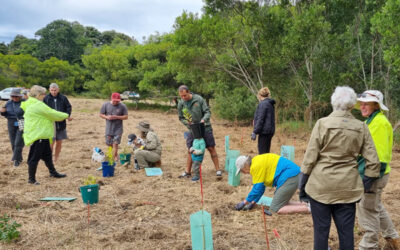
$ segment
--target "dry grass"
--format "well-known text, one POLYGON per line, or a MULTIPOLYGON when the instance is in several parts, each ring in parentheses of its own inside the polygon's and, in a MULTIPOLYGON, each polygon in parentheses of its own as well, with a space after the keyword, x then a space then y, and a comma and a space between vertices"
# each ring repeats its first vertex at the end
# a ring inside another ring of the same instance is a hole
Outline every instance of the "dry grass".
MULTIPOLYGON (((99 118, 98 113, 103 100, 88 100, 71 98, 74 120, 68 123, 68 134, 70 139, 65 141, 60 159, 56 166, 58 172, 65 173, 69 176, 63 179, 51 179, 43 163, 38 164, 37 179, 42 185, 34 186, 27 184, 27 163, 17 168, 12 167, 10 160, 11 151, 8 139, 5 118, 0 119, 1 136, 0 142, 0 211, 9 215, 21 225, 21 239, 10 244, 0 243, 0 249, 191 249, 189 216, 200 209, 200 184, 176 178, 184 170, 186 150, 183 138, 184 127, 179 122, 176 113, 169 113, 129 110, 129 120, 124 122, 123 146, 126 142, 128 133, 137 133, 135 126, 141 120, 148 120, 163 141, 162 167, 164 174, 160 177, 146 177, 144 171, 135 172, 132 168, 117 166, 114 178, 101 178, 102 185, 100 191, 99 203, 90 207, 90 224, 88 237, 87 207, 82 201, 78 189, 83 178, 90 174, 101 177, 101 173, 96 171, 99 165, 90 162, 92 148, 96 146, 106 150, 104 143, 104 133, 105 121, 99 118), (39 199, 48 196, 78 197, 75 202, 40 202, 39 199)), ((215 170, 208 153, 206 153, 203 171, 205 208, 212 215, 214 249, 266 249, 264 229, 261 212, 259 208, 249 212, 238 212, 233 210, 233 206, 248 194, 251 182, 250 176, 243 176, 239 187, 228 186, 226 173, 221 181, 216 179, 215 170)), ((279 216, 266 217, 271 249, 312 249, 313 235, 311 215, 283 215, 279 216), (273 228, 279 232, 281 240, 274 238, 273 228)), ((224 135, 231 135, 231 148, 240 150, 244 153, 254 155, 257 151, 256 143, 250 141, 251 127, 237 127, 220 120, 212 120, 221 166, 224 167, 224 135)), ((384 202, 396 226, 400 224, 400 214, 394 211, 399 205, 400 184, 396 181, 400 174, 398 169, 399 155, 395 152, 391 180, 383 196, 384 202)), ((296 151, 295 163, 301 164, 308 137, 307 131, 293 135, 287 135, 278 131, 272 142, 272 152, 279 153, 281 144, 295 145, 296 151)), ((338 241, 334 225, 331 232, 330 244, 334 249, 338 249, 338 241)), ((273 190, 267 188, 266 195, 273 196, 273 190)), ((24 150, 24 159, 27 159, 28 146, 24 150)), ((356 244, 362 237, 357 232, 356 244)))

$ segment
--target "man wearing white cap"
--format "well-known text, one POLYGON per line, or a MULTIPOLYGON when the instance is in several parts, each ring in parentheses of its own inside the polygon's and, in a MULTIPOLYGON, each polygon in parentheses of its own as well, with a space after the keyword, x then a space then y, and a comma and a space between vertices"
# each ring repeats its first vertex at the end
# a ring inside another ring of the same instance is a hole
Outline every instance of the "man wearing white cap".
MULTIPOLYGON (((383 95, 380 91, 374 90, 368 90, 357 97, 357 103, 355 107, 361 111, 362 116, 367 118, 366 123, 370 131, 381 165, 380 178, 373 183, 369 193, 364 193, 360 202, 357 206, 357 215, 360 225, 364 228, 365 232, 363 238, 359 244, 359 249, 379 249, 379 233, 387 240, 384 249, 400 249, 399 236, 388 214, 381 201, 381 196, 384 188, 387 184, 389 179, 390 168, 389 164, 392 156, 393 134, 392 126, 382 111, 386 111, 390 110, 383 104, 383 95)), ((363 164, 359 164, 360 175, 364 174, 363 164)))
POLYGON ((303 212, 307 213, 310 211, 306 205, 299 202, 290 202, 290 200, 296 191, 298 186, 299 180, 300 167, 291 161, 276 154, 270 153, 265 153, 252 158, 249 156, 239 156, 236 161, 236 175, 240 172, 252 175, 253 186, 251 191, 248 195, 246 199, 242 201, 235 206, 235 210, 251 210, 260 199, 264 193, 266 187, 277 187, 269 209, 264 211, 267 215, 272 215, 270 211, 280 214, 299 213, 303 212))

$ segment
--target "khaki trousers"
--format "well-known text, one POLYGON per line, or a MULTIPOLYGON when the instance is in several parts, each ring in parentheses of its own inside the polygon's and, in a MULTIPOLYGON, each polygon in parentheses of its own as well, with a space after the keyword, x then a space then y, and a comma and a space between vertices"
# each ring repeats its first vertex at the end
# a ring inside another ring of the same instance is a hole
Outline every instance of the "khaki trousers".
POLYGON ((389 174, 387 174, 374 182, 371 189, 374 193, 364 193, 361 200, 357 205, 357 214, 359 225, 365 230, 365 234, 359 244, 359 250, 368 249, 379 249, 379 236, 381 231, 383 238, 398 238, 399 236, 388 214, 381 201, 381 197, 383 189, 387 185, 389 178, 389 174))
POLYGON ((154 163, 160 160, 161 159, 161 155, 155 152, 153 152, 151 151, 138 149, 134 151, 134 156, 137 161, 140 168, 144 168, 149 166, 149 163, 154 163))

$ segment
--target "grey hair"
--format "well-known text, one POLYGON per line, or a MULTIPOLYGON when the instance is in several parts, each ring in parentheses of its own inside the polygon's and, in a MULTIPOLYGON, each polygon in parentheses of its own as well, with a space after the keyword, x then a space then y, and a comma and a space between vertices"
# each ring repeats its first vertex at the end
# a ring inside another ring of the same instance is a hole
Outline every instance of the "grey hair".
POLYGON ((180 92, 185 90, 186 92, 190 92, 188 86, 184 85, 180 85, 182 86, 179 86, 178 91, 180 92))
POLYGON ((252 158, 251 156, 247 156, 247 158, 245 164, 245 165, 250 166, 251 166, 252 158))
POLYGON ((350 110, 353 108, 357 101, 357 97, 355 91, 351 88, 347 86, 337 86, 334 92, 331 97, 331 104, 333 108, 333 110, 337 110, 346 111, 350 110))
POLYGON ((44 87, 37 85, 33 85, 30 90, 29 95, 31 97, 37 98, 39 95, 43 95, 46 94, 46 89, 44 87))
POLYGON ((53 88, 59 89, 59 87, 57 83, 51 83, 49 87, 50 88, 48 89, 53 88))

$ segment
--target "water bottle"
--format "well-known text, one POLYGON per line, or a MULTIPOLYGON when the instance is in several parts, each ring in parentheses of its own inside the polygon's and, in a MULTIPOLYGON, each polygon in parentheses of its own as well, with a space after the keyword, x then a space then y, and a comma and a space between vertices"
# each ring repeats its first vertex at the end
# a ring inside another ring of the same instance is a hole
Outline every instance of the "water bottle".
POLYGON ((95 146, 95 150, 98 154, 103 155, 104 154, 100 148, 96 147, 95 146))
POLYGON ((135 158, 134 163, 135 170, 139 170, 141 168, 139 168, 137 160, 135 158))

